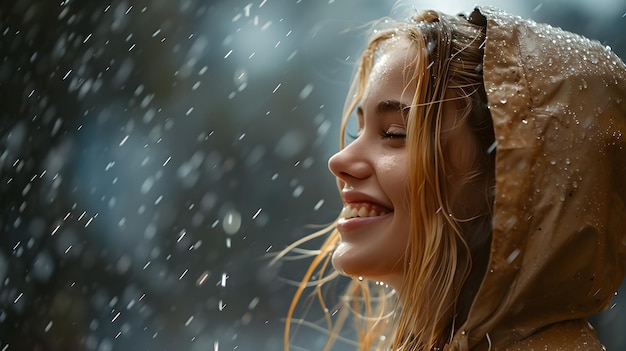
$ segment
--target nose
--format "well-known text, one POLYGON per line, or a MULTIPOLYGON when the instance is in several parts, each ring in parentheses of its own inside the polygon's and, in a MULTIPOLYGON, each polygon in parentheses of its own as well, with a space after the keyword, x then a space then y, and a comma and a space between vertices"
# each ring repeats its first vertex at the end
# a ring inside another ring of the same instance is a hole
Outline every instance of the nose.
POLYGON ((353 185, 356 181, 368 178, 372 173, 372 168, 371 163, 367 161, 366 153, 363 151, 358 139, 353 142, 332 156, 330 158, 328 162, 329 171, 337 178, 340 188, 344 188, 342 183, 345 183, 353 185))

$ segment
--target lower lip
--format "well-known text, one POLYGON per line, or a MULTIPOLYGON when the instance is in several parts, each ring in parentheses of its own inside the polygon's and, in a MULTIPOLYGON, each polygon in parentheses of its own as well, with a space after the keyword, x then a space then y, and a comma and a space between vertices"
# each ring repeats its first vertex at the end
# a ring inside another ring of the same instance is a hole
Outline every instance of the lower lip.
POLYGON ((358 217, 347 219, 341 218, 337 223, 337 230, 342 233, 355 230, 362 229, 363 227, 371 225, 384 220, 392 216, 393 212, 384 215, 372 217, 358 217))

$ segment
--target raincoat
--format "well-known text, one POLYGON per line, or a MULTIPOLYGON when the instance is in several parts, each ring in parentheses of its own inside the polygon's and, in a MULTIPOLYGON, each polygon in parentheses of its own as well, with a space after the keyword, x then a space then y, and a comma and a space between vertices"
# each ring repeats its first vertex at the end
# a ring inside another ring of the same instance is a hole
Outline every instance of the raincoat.
POLYGON ((477 8, 470 18, 487 24, 484 63, 484 80, 496 135, 496 196, 494 202, 493 235, 489 265, 466 321, 458 330, 446 351, 488 350, 601 350, 602 346, 585 318, 607 308, 624 277, 626 266, 626 102, 626 66, 610 49, 597 42, 553 27, 514 17, 493 8, 477 8))

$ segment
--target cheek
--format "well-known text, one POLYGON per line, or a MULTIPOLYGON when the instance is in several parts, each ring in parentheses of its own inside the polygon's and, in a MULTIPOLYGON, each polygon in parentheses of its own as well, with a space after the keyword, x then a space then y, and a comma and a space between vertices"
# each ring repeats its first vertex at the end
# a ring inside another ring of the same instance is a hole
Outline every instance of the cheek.
POLYGON ((375 166, 378 179, 382 186, 382 184, 390 181, 394 183, 401 181, 406 184, 408 177, 408 164, 409 158, 406 150, 396 152, 379 157, 375 166))
POLYGON ((409 204, 407 195, 408 191, 408 175, 409 171, 408 164, 408 158, 404 155, 392 157, 386 165, 386 171, 379 176, 380 182, 386 194, 396 209, 408 209, 409 204))

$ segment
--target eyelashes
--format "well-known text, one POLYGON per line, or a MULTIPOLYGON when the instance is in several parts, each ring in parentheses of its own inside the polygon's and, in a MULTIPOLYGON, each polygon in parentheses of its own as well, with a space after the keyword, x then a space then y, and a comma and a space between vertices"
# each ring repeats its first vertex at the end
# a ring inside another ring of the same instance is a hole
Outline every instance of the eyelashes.
MULTIPOLYGON (((380 133, 381 138, 386 139, 402 139, 406 138, 406 133, 403 128, 392 127, 386 130, 382 130, 380 133)), ((346 139, 350 142, 354 141, 359 137, 360 133, 355 133, 351 131, 346 131, 346 139)))
POLYGON ((404 132, 392 132, 386 131, 382 133, 383 138, 390 139, 403 139, 406 137, 406 133, 404 132))
POLYGON ((389 125, 386 130, 384 130, 382 134, 383 138, 390 139, 404 139, 406 136, 406 127, 403 125, 397 124, 393 124, 389 125))

